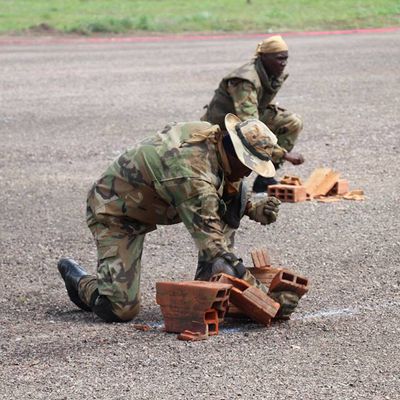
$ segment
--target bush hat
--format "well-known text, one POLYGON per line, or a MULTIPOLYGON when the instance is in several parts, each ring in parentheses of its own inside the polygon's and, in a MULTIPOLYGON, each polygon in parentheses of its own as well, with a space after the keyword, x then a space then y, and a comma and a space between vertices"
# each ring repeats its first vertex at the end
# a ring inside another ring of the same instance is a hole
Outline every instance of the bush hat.
POLYGON ((236 115, 230 113, 225 116, 225 125, 233 144, 238 159, 246 166, 257 174, 267 178, 275 176, 275 168, 271 160, 272 152, 274 147, 277 143, 277 138, 264 123, 256 119, 250 119, 242 122, 236 115))

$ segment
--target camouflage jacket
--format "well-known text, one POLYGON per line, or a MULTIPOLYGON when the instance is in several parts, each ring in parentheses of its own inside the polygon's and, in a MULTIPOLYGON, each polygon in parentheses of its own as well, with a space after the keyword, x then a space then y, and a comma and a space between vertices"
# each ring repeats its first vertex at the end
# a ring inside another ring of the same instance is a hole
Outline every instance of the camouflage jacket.
POLYGON ((255 59, 235 70, 223 78, 210 103, 207 107, 206 113, 203 119, 213 124, 217 124, 223 129, 225 129, 224 118, 227 113, 234 113, 242 120, 246 120, 252 118, 260 119, 266 108, 274 98, 288 76, 287 74, 283 75, 279 79, 269 78, 263 66, 260 57, 255 59))
POLYGON ((149 225, 148 231, 154 230, 157 224, 174 224, 182 221, 194 239, 204 260, 210 260, 229 251, 223 232, 224 224, 221 218, 222 198, 225 184, 223 163, 215 141, 207 139, 194 140, 196 134, 220 129, 206 122, 188 122, 168 125, 154 136, 144 140, 132 149, 126 151, 116 159, 94 185, 88 195, 88 206, 96 219, 103 220, 109 216, 118 217, 129 223, 129 219, 149 225))

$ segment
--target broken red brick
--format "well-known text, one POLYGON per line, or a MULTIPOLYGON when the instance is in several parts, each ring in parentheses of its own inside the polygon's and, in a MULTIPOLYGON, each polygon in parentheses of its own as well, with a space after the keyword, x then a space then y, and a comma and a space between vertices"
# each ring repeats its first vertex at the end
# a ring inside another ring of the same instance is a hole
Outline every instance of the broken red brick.
POLYGON ((204 316, 204 320, 208 328, 208 332, 207 330, 208 335, 217 335, 219 331, 219 320, 217 311, 214 309, 210 309, 205 312, 204 316))
POLYGON ((251 252, 252 261, 255 268, 267 268, 271 266, 269 255, 265 249, 256 249, 251 252))
POLYGON ((333 187, 337 183, 339 179, 340 174, 328 168, 316 168, 304 184, 305 189, 307 194, 310 198, 322 195, 326 195, 333 187))
POLYGON ((186 330, 182 332, 176 337, 180 340, 187 341, 197 341, 209 339, 207 334, 203 334, 200 332, 193 332, 189 330, 186 330))
POLYGON ((302 186, 302 183, 300 178, 296 176, 292 176, 286 175, 280 180, 280 184, 291 185, 298 186, 302 186))
POLYGON ((147 332, 148 331, 152 330, 153 328, 148 325, 144 324, 134 324, 133 327, 134 329, 147 332))
POLYGON ((291 291, 297 293, 301 297, 308 292, 309 288, 309 282, 307 278, 296 274, 294 272, 287 270, 281 270, 275 277, 272 281, 269 288, 270 292, 285 291, 291 291))
POLYGON ((231 291, 231 301, 245 314, 255 321, 266 326, 270 326, 271 319, 275 317, 279 309, 280 305, 258 288, 252 286, 244 291, 242 292, 234 286, 231 291))
POLYGON ((156 302, 160 305, 164 320, 166 331, 179 333, 186 330, 212 335, 218 334, 218 327, 224 316, 227 310, 231 285, 222 283, 197 281, 190 281, 186 282, 156 282, 156 302))
POLYGON ((249 272, 257 279, 261 282, 268 287, 275 276, 278 272, 282 270, 282 268, 277 268, 271 266, 269 255, 265 249, 256 249, 251 252, 251 255, 254 267, 248 268, 249 272))
POLYGON ((219 273, 221 274, 214 275, 212 278, 212 282, 216 282, 220 283, 229 284, 234 287, 235 287, 241 291, 243 291, 250 287, 251 285, 245 281, 241 279, 235 277, 224 273, 219 273))
POLYGON ((307 198, 306 190, 304 186, 300 186, 286 185, 279 184, 273 185, 268 186, 268 195, 273 196, 277 198, 283 202, 301 202, 306 200, 307 198))
POLYGON ((282 271, 282 268, 268 267, 270 268, 257 268, 253 267, 255 268, 248 268, 249 272, 257 279, 262 282, 265 286, 269 287, 272 281, 279 272, 282 271))
POLYGON ((343 195, 349 192, 349 181, 345 179, 339 179, 338 181, 328 193, 329 196, 339 195, 343 195))
POLYGON ((226 274, 220 274, 214 276, 212 279, 219 282, 228 282, 232 284, 229 300, 240 310, 249 317, 261 324, 268 326, 279 310, 280 305, 260 289, 252 286, 243 280, 231 276, 226 274))

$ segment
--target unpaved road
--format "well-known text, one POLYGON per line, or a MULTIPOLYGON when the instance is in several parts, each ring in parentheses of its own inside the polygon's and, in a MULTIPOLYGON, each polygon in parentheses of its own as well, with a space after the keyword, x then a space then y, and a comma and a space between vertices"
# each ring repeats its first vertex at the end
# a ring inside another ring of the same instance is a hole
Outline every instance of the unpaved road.
POLYGON ((127 43, 104 43, 2 44, 0 48, 0 136, 1 140, 0 177, 1 230, 0 259, 0 399, 235 399, 400 399, 400 307, 399 284, 400 248, 399 189, 400 31, 390 33, 286 38, 290 47, 289 78, 278 97, 280 104, 303 115, 306 126, 297 147, 308 160, 301 168, 286 167, 283 172, 306 178, 316 166, 333 167, 349 180, 352 188, 364 188, 367 200, 360 202, 282 204, 279 222, 266 228, 244 219, 237 237, 237 253, 250 265, 250 249, 264 247, 270 250, 274 264, 287 266, 311 278, 312 288, 291 321, 267 327, 230 321, 222 327, 219 335, 203 342, 185 343, 162 331, 162 316, 155 302, 155 282, 161 280, 185 280, 193 278, 196 264, 196 250, 183 226, 161 228, 149 234, 145 244, 142 278, 143 305, 138 321, 154 327, 149 333, 135 330, 132 324, 106 324, 75 308, 69 301, 55 265, 60 256, 73 256, 93 273, 95 266, 95 249, 84 219, 86 192, 91 184, 119 152, 169 122, 198 119, 222 75, 250 58, 258 39, 240 39, 127 43))

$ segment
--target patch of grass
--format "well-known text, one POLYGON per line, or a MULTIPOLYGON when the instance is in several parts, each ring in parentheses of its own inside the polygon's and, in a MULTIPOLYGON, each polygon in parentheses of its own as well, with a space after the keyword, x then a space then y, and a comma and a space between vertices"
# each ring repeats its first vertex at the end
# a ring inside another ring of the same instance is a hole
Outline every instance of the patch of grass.
POLYGON ((71 27, 68 31, 70 32, 86 34, 97 33, 123 33, 135 29, 135 25, 130 18, 114 19, 116 18, 101 18, 95 21, 71 27))
POLYGON ((80 32, 86 34, 99 33, 124 33, 137 31, 168 32, 188 32, 227 31, 260 32, 351 28, 393 26, 400 26, 400 0, 253 0, 249 3, 245 0, 204 0, 198 1, 186 0, 19 0, 1 0, 0 33, 18 32, 33 26, 44 24, 63 32, 80 32))

